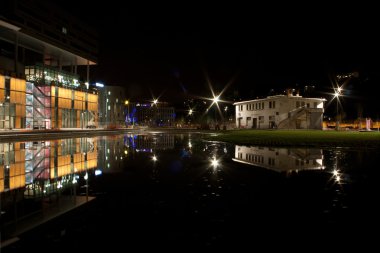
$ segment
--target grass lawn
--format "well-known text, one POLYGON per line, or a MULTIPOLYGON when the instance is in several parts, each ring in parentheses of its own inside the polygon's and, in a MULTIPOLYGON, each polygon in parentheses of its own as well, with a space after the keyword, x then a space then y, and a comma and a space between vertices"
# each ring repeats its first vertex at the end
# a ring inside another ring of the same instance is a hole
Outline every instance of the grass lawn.
POLYGON ((380 132, 376 131, 369 132, 347 131, 340 131, 328 130, 324 131, 320 130, 233 130, 229 131, 224 131, 214 135, 205 138, 209 140, 228 142, 241 145, 254 145, 277 146, 304 146, 327 147, 351 147, 374 148, 380 148, 380 132))

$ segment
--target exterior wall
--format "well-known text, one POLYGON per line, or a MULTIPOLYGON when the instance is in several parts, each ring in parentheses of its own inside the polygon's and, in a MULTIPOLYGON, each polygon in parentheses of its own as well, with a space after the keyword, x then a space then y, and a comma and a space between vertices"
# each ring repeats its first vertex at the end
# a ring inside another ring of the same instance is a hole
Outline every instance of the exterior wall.
POLYGON ((91 95, 92 91, 86 89, 78 83, 77 66, 82 65, 92 65, 96 64, 98 49, 97 35, 95 31, 50 2, 20 1, 5 0, 0 9, 0 46, 1 50, 0 55, 0 129, 25 128, 31 129, 73 127, 85 127, 89 124, 96 125, 98 108, 96 95, 91 95), (85 94, 75 94, 71 91, 65 91, 66 87, 69 90, 79 90, 85 94), (70 73, 61 70, 63 69, 70 69, 70 73), (82 107, 79 109, 77 99, 82 107), (51 92, 55 94, 52 98, 51 92))
POLYGON ((305 109, 305 113, 301 113, 291 121, 295 121, 288 124, 288 128, 318 129, 322 129, 323 99, 313 98, 304 98, 300 96, 281 96, 274 96, 264 99, 260 99, 235 103, 236 115, 236 127, 241 128, 250 128, 261 129, 278 128, 281 124, 283 122, 294 115, 302 109, 305 109))
POLYGON ((150 126, 173 126, 175 121, 175 111, 174 107, 169 107, 166 102, 161 102, 156 105, 152 103, 132 103, 131 106, 130 116, 133 124, 137 125, 150 126))
POLYGON ((321 149, 309 149, 305 148, 301 149, 283 148, 255 147, 251 147, 235 145, 235 156, 234 161, 240 162, 257 166, 262 167, 279 172, 286 172, 303 170, 307 170, 324 169, 323 162, 323 154, 321 149))
POLYGON ((116 86, 106 86, 99 89, 99 125, 103 127, 125 127, 126 116, 128 109, 127 105, 124 104, 127 99, 126 94, 126 90, 124 87, 116 86))
MULTIPOLYGON (((20 28, 21 31, 27 34, 31 34, 37 39, 46 43, 49 43, 61 49, 67 50, 74 54, 77 54, 92 61, 96 61, 96 57, 98 53, 98 36, 96 31, 74 16, 60 8, 54 2, 44 1, 7 0, 3 0, 0 10, 0 15, 6 20, 13 25, 20 28)), ((42 46, 40 50, 44 50, 42 46)))
POLYGON ((0 74, 0 129, 25 128, 26 106, 26 81, 22 79, 11 77, 5 76, 0 74))
POLYGON ((98 96, 95 94, 91 94, 87 92, 74 90, 53 86, 51 86, 51 97, 52 111, 56 111, 52 115, 51 122, 52 120, 52 126, 56 128, 86 128, 90 124, 96 126, 97 122, 98 96))

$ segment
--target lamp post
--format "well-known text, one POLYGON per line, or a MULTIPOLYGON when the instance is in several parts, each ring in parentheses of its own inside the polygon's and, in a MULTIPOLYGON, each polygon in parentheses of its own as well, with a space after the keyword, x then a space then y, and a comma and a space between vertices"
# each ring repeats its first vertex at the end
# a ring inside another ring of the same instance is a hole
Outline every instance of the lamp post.
POLYGON ((129 102, 127 99, 125 102, 125 105, 127 105, 127 124, 128 126, 128 121, 130 121, 129 108, 129 102))
POLYGON ((339 96, 341 95, 342 89, 343 88, 339 87, 335 90, 334 96, 336 99, 336 130, 339 130, 339 117, 338 119, 339 115, 339 96))
POLYGON ((219 97, 221 95, 215 96, 215 94, 212 100, 214 104, 215 103, 216 104, 216 108, 213 109, 215 109, 214 113, 215 129, 215 130, 219 130, 219 126, 217 124, 217 119, 216 112, 218 105, 219 100, 220 102, 219 97))
POLYGON ((158 125, 156 125, 158 121, 157 117, 159 116, 157 116, 158 112, 157 103, 158 103, 158 99, 154 99, 153 101, 154 107, 155 105, 153 120, 154 120, 153 125, 156 126, 158 125))

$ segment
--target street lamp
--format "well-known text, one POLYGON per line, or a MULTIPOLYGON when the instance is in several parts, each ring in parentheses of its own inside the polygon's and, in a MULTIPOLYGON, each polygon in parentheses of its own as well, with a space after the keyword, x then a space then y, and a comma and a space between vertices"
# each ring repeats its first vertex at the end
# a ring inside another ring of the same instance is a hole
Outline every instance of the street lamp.
POLYGON ((341 96, 341 93, 343 89, 340 87, 339 87, 335 90, 334 97, 335 99, 336 97, 336 130, 339 130, 339 117, 338 119, 339 113, 339 96, 341 96))
POLYGON ((129 111, 129 101, 127 100, 125 100, 125 105, 127 105, 127 125, 129 120, 130 120, 129 111))
POLYGON ((215 96, 215 94, 212 100, 212 104, 216 104, 216 107, 214 111, 214 116, 215 126, 215 130, 219 130, 219 125, 218 127, 217 120, 216 111, 218 107, 218 102, 220 101, 219 96, 221 95, 215 96))
POLYGON ((152 124, 155 126, 158 126, 155 124, 159 124, 158 121, 157 116, 158 118, 157 114, 158 114, 157 102, 158 104, 158 99, 154 99, 153 102, 153 103, 155 107, 154 109, 153 122, 152 124))

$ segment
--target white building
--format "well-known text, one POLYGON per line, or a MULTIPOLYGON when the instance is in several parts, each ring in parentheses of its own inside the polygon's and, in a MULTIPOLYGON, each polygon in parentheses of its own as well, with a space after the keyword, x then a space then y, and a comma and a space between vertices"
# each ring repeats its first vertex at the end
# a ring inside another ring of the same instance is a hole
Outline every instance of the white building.
POLYGON ((231 160, 242 163, 249 164, 279 172, 285 172, 307 170, 324 170, 323 159, 323 154, 321 149, 303 148, 277 148, 253 146, 248 147, 236 145, 235 148, 235 157, 231 160))
POLYGON ((268 98, 245 101, 234 103, 236 107, 236 124, 237 128, 243 128, 266 129, 270 128, 289 129, 322 129, 324 107, 323 102, 327 100, 320 98, 305 98, 298 95, 293 95, 290 91, 287 95, 268 96, 268 98))

